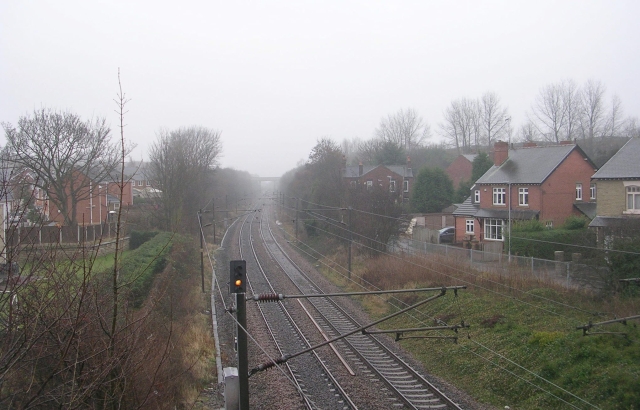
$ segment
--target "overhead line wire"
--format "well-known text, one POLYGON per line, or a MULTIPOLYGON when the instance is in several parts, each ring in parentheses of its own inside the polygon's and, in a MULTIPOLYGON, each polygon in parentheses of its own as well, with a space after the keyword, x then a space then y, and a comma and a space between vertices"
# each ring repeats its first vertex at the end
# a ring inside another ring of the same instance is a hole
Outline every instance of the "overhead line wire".
MULTIPOLYGON (((500 354, 481 343, 474 340, 469 337, 475 344, 530 374, 539 379, 551 385, 590 406, 598 409, 598 407, 592 404, 587 401, 546 379, 532 371, 500 354)), ((539 390, 565 403, 574 408, 580 408, 570 403, 546 389, 528 380, 495 362, 477 353, 465 346, 461 346, 467 351, 494 365, 502 370, 527 383, 539 390)), ((319 255, 324 256, 306 243, 298 241, 313 250, 319 255)), ((338 273, 336 269, 321 261, 319 261, 330 269, 338 273)), ((424 321, 410 314, 412 318, 416 319, 419 323, 426 324, 424 321)), ((305 253, 310 254, 295 244, 293 246, 305 253)), ((362 285, 351 279, 352 282, 364 288, 362 285)), ((345 268, 338 264, 338 266, 345 270, 345 268)), ((378 288, 375 286, 366 281, 375 288, 378 288)), ((282 231, 288 235, 288 233, 284 230, 282 231)), ((419 313, 425 314, 423 311, 419 313)))
MULTIPOLYGON (((526 304, 531 307, 533 307, 561 317, 569 318, 559 313, 535 305, 512 296, 506 295, 500 292, 493 290, 454 276, 435 270, 435 269, 406 260, 395 254, 379 250, 364 244, 357 245, 400 260, 418 267, 424 268, 437 274, 445 276, 451 279, 461 280, 470 285, 504 297, 516 300, 526 304)), ((594 313, 575 306, 570 305, 537 295, 529 293, 519 289, 508 286, 496 281, 491 280, 461 269, 451 265, 445 264, 434 259, 432 262, 456 271, 462 274, 469 275, 476 278, 510 290, 525 294, 529 296, 550 302, 564 307, 573 309, 593 315, 594 313)), ((313 228, 345 240, 347 239, 318 227, 313 228)), ((383 243, 362 235, 356 234, 376 243, 383 245, 383 243)), ((423 260, 425 256, 412 254, 418 258, 423 260)))
MULTIPOLYGON (((629 254, 636 255, 640 255, 640 252, 627 251, 611 249, 607 249, 584 245, 577 245, 558 242, 549 241, 530 238, 516 237, 512 235, 512 239, 516 239, 560 245, 576 247, 600 251, 613 252, 629 254)), ((366 211, 355 208, 350 208, 354 211, 363 213, 384 218, 397 220, 400 221, 406 221, 406 219, 397 217, 387 216, 389 215, 379 214, 374 212, 366 211)), ((305 201, 317 206, 327 206, 320 204, 314 203, 307 201, 305 201)), ((338 210, 346 209, 347 208, 332 208, 338 210)))

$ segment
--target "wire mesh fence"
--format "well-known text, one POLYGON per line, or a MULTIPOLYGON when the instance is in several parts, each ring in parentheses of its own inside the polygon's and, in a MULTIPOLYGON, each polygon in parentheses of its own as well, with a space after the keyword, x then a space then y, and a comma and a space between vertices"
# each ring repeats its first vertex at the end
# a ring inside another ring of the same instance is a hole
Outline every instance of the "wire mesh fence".
POLYGON ((493 252, 442 244, 437 244, 409 239, 404 241, 398 241, 391 247, 392 251, 398 253, 402 252, 412 254, 435 254, 442 255, 458 262, 464 261, 476 270, 496 273, 502 276, 507 276, 516 274, 529 276, 540 281, 550 281, 559 284, 568 289, 588 289, 599 290, 604 288, 607 278, 610 274, 608 268, 604 266, 598 266, 570 261, 558 261, 512 255, 508 255, 502 252, 493 252))

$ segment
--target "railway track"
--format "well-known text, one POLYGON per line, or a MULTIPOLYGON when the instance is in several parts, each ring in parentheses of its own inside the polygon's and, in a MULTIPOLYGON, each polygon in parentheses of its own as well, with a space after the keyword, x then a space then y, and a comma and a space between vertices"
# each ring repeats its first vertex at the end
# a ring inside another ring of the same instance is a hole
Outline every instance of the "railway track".
MULTIPOLYGON (((304 407, 310 409, 357 409, 357 407, 316 351, 310 355, 306 355, 298 360, 285 363, 279 370, 286 371, 288 378, 295 387, 299 394, 304 407)), ((274 343, 280 355, 305 349, 312 345, 282 302, 277 303, 257 304, 258 311, 266 325, 268 336, 274 343)), ((247 261, 247 265, 256 267, 248 278, 249 289, 252 294, 265 293, 273 293, 275 290, 258 258, 251 232, 251 228, 255 220, 254 216, 247 216, 241 225, 238 243, 241 257, 247 261)))
MULTIPOLYGON (((350 362, 356 363, 361 373, 370 375, 371 380, 379 380, 383 382, 392 397, 390 405, 396 408, 429 409, 460 409, 459 405, 455 403, 400 357, 384 345, 376 336, 357 333, 340 340, 336 344, 350 362)), ((278 242, 272 229, 268 212, 262 212, 260 228, 260 236, 269 254, 296 287, 301 294, 315 295, 324 293, 318 285, 295 264, 278 242)), ((308 298, 314 309, 312 315, 314 320, 330 338, 349 333, 363 326, 330 297, 325 298, 308 298)), ((274 289, 269 292, 276 293, 274 289)))

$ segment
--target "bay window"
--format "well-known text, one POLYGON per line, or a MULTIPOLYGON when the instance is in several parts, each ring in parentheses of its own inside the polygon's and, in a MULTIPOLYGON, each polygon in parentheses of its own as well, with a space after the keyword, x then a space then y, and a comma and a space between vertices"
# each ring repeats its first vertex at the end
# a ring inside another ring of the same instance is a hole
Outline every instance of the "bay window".
POLYGON ((498 240, 504 240, 503 234, 503 230, 505 221, 501 219, 485 219, 485 239, 498 240))

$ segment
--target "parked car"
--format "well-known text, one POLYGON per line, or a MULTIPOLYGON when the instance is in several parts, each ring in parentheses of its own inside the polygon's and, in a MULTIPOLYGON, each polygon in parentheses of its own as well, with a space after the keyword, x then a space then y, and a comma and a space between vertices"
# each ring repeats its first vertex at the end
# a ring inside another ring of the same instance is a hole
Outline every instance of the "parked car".
POLYGON ((439 243, 452 243, 454 242, 455 234, 455 227, 446 227, 439 230, 439 243))

